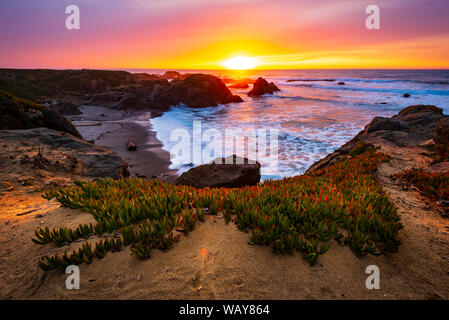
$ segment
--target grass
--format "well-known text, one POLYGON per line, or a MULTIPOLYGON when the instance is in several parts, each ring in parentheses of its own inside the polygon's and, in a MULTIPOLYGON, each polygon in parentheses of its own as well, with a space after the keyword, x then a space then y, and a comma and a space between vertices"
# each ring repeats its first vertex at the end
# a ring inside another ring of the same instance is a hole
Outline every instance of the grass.
POLYGON ((270 180, 255 186, 230 189, 226 188, 198 189, 192 187, 169 185, 157 180, 127 179, 117 180, 103 179, 93 182, 78 182, 76 186, 47 192, 44 197, 49 199, 54 197, 65 206, 75 209, 82 208, 92 214, 96 221, 95 225, 81 225, 74 229, 36 229, 34 243, 41 244, 52 242, 57 246, 63 246, 75 240, 119 232, 120 236, 112 240, 107 239, 92 246, 86 241, 79 250, 63 256, 43 256, 38 263, 45 270, 64 268, 69 264, 90 263, 93 257, 103 258, 108 251, 118 251, 129 245, 133 254, 142 259, 148 259, 153 249, 168 250, 181 236, 174 230, 183 230, 186 235, 193 230, 198 221, 204 221, 205 214, 215 215, 222 213, 227 224, 233 220, 241 231, 251 231, 250 245, 265 245, 280 253, 298 252, 313 266, 318 260, 319 256, 327 252, 333 238, 343 245, 348 245, 357 256, 395 252, 400 244, 398 232, 402 226, 395 208, 385 195, 375 175, 379 163, 389 160, 387 156, 368 148, 364 152, 347 158, 327 168, 313 173, 280 180, 270 180))
POLYGON ((434 201, 443 200, 449 200, 449 175, 446 173, 430 173, 425 171, 421 169, 411 169, 398 174, 394 175, 394 178, 398 178, 404 180, 409 184, 413 185, 426 197, 434 201))

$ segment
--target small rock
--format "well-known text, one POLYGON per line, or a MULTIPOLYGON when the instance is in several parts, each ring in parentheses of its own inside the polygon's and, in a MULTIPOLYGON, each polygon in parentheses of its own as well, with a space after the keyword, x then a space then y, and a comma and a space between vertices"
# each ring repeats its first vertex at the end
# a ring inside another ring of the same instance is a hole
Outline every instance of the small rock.
POLYGON ((406 93, 402 96, 405 98, 409 98, 411 95, 407 93, 406 93))
POLYGON ((137 150, 137 146, 134 142, 134 141, 129 138, 128 137, 127 148, 129 151, 133 151, 137 150))

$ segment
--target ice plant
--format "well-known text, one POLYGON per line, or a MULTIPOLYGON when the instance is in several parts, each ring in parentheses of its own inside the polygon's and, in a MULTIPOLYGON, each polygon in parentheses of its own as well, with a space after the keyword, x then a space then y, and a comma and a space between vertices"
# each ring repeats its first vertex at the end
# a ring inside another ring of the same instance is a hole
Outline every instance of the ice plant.
POLYGON ((118 180, 102 179, 92 182, 78 182, 76 186, 48 192, 43 196, 49 199, 54 197, 68 208, 82 208, 92 214, 97 224, 81 225, 74 229, 67 228, 55 229, 36 229, 34 243, 42 245, 52 242, 60 247, 78 239, 87 239, 93 235, 101 236, 119 232, 121 237, 108 238, 96 244, 93 249, 87 244, 70 255, 47 257, 42 257, 39 264, 45 270, 62 267, 69 262, 77 264, 83 262, 90 263, 95 256, 100 259, 109 251, 119 251, 124 246, 131 246, 131 251, 140 259, 148 259, 152 249, 168 250, 180 237, 180 232, 187 234, 193 230, 198 221, 204 221, 204 215, 223 214, 227 223, 233 220, 241 231, 252 230, 250 244, 271 246, 276 252, 283 253, 299 252, 313 266, 320 256, 329 250, 329 241, 334 238, 341 244, 349 246, 357 256, 396 251, 400 243, 398 232, 401 226, 395 207, 390 203, 376 177, 375 172, 379 164, 388 159, 386 155, 375 151, 373 147, 360 144, 344 159, 324 169, 312 173, 279 180, 270 180, 255 186, 239 188, 210 188, 198 189, 193 187, 170 185, 157 180, 127 179, 118 180))

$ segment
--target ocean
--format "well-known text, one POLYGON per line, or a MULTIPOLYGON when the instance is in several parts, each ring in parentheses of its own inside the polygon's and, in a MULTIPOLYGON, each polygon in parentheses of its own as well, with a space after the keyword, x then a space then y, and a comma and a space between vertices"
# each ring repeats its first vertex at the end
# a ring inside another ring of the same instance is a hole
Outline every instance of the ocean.
MULTIPOLYGON (((241 96, 245 102, 198 109, 194 109, 180 105, 172 108, 161 116, 150 120, 152 128, 163 145, 163 149, 170 151, 179 141, 171 141, 170 137, 174 130, 181 129, 193 134, 193 121, 201 121, 201 128, 203 132, 208 129, 216 129, 224 135, 226 129, 277 130, 278 140, 278 162, 275 168, 263 159, 258 159, 262 165, 262 180, 275 179, 302 174, 311 164, 329 154, 349 140, 361 130, 376 116, 390 117, 409 105, 422 104, 431 104, 440 107, 449 115, 449 70, 269 70, 238 73, 224 71, 204 70, 200 72, 213 74, 220 76, 256 78, 260 76, 275 83, 282 91, 255 99, 246 95, 249 89, 233 89, 232 92, 241 96), (403 97, 406 93, 410 94, 409 98, 403 97), (346 85, 338 85, 342 81, 346 85)), ((178 156, 173 156, 171 168, 184 172, 198 163, 187 163, 178 156)), ((128 70, 134 72, 162 73, 166 70, 128 70)), ((235 153, 233 149, 225 147, 223 152, 225 156, 235 153)), ((196 72, 191 70, 178 70, 182 72, 196 72)), ((203 141, 202 148, 208 143, 203 141)), ((193 148, 191 139, 189 148, 193 148)))

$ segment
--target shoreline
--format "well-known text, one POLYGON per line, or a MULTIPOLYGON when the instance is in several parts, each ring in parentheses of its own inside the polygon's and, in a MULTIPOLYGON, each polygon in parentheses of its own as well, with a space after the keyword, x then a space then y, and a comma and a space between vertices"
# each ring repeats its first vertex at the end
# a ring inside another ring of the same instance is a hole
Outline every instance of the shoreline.
POLYGON ((122 159, 128 163, 128 168, 130 172, 130 177, 157 178, 165 182, 171 183, 177 178, 177 170, 168 168, 171 164, 169 152, 162 149, 162 143, 157 139, 156 134, 150 127, 151 112, 140 112, 132 113, 121 110, 115 110, 97 106, 80 106, 82 114, 74 116, 66 116, 75 126, 85 140, 92 141, 97 145, 107 148, 114 152, 118 153, 122 159), (136 151, 131 151, 127 150, 127 144, 128 138, 132 139, 138 147, 136 151))

